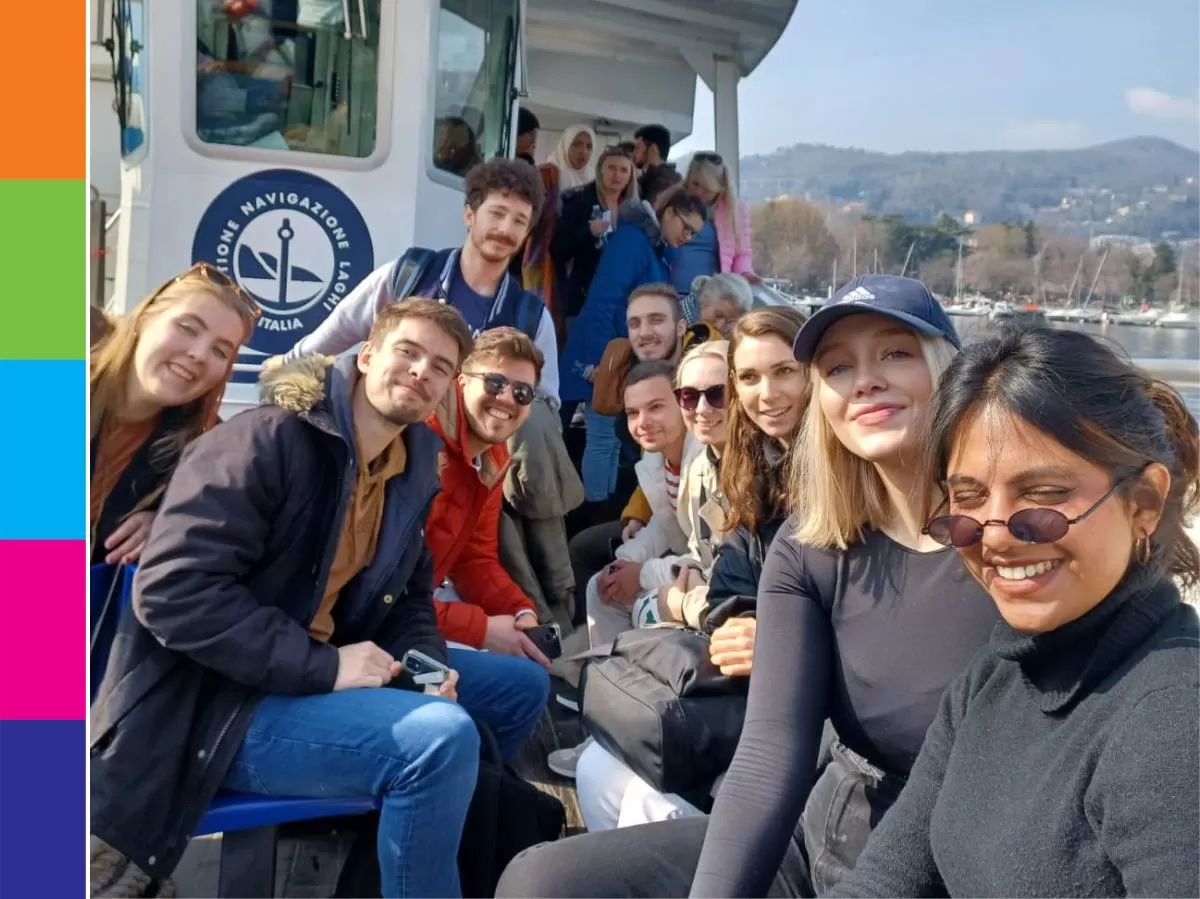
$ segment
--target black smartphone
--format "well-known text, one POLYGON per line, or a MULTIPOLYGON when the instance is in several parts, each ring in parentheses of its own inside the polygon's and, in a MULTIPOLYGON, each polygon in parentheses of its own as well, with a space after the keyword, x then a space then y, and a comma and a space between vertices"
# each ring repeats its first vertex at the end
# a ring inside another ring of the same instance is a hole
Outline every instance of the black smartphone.
POLYGON ((617 549, 622 546, 622 541, 620 537, 610 538, 609 545, 611 560, 616 558, 617 549))
POLYGON ((558 624, 548 624, 526 629, 523 632, 546 657, 552 660, 560 657, 562 653, 560 630, 558 624))
POLYGON ((449 668, 431 657, 415 649, 411 649, 405 653, 401 660, 404 671, 408 673, 416 685, 420 686, 440 685, 447 680, 449 668))

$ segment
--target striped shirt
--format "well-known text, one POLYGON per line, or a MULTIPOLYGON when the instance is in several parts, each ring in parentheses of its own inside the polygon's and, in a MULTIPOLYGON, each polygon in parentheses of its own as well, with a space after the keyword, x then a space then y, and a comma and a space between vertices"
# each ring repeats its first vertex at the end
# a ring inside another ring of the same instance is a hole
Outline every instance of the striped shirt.
POLYGON ((670 506, 673 511, 677 511, 678 498, 679 494, 681 474, 680 468, 672 467, 670 463, 664 460, 665 470, 665 477, 669 502, 670 506))

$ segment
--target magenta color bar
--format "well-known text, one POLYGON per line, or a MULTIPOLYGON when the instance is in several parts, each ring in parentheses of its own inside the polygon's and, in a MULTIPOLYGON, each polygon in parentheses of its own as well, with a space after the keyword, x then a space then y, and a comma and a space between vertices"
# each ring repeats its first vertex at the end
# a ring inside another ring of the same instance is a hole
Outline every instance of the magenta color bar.
POLYGON ((86 720, 87 640, 86 596, 79 586, 87 567, 87 552, 84 540, 12 541, 0 541, 0 605, 6 618, 0 630, 0 720, 86 720))

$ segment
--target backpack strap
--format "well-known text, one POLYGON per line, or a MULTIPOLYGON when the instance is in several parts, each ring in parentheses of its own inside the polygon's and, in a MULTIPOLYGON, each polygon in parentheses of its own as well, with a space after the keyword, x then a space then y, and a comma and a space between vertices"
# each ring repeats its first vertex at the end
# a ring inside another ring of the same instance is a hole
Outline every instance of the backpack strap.
POLYGON ((518 304, 516 319, 516 327, 528 336, 530 340, 535 342, 544 307, 542 300, 533 293, 528 291, 522 291, 518 304))
POLYGON ((389 282, 389 291, 394 302, 408 298, 421 280, 435 256, 434 250, 418 247, 410 247, 397 261, 389 282))

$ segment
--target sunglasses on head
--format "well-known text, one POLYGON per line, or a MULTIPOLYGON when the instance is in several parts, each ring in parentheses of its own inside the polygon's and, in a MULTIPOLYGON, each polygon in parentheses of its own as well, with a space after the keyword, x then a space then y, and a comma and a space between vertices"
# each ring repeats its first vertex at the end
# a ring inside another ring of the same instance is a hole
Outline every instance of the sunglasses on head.
POLYGON ((201 261, 196 263, 183 272, 164 283, 156 290, 153 296, 157 298, 169 287, 194 274, 198 274, 211 284, 224 290, 228 290, 243 306, 245 311, 253 320, 257 320, 263 312, 257 302, 253 299, 238 285, 236 281, 216 267, 206 262, 201 261))
POLYGON ((485 391, 489 396, 499 397, 507 388, 511 388, 513 398, 518 406, 528 406, 533 402, 535 395, 535 387, 523 381, 511 380, 502 374, 494 373, 462 372, 468 377, 482 379, 485 391))
POLYGON ((694 387, 683 387, 674 389, 674 394, 680 407, 684 410, 690 412, 694 411, 698 408, 701 397, 705 399, 710 407, 717 410, 725 409, 725 385, 720 384, 711 386, 702 390, 694 387))
POLYGON ((724 165, 723 157, 718 153, 710 151, 701 151, 693 154, 693 159, 711 163, 720 166, 724 165))
POLYGON ((1029 508, 1014 513, 1007 521, 995 519, 981 522, 970 516, 958 514, 945 515, 931 520, 921 532, 944 546, 962 549, 973 546, 982 540, 986 528, 992 526, 1004 526, 1017 539, 1025 543, 1044 544, 1056 542, 1066 536, 1070 527, 1086 519, 1114 494, 1121 485, 1134 476, 1130 476, 1116 481, 1108 491, 1080 515, 1070 518, 1057 510, 1048 508, 1029 508))

